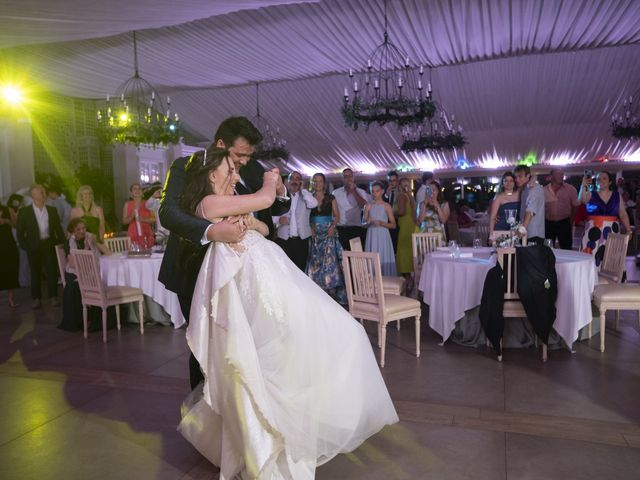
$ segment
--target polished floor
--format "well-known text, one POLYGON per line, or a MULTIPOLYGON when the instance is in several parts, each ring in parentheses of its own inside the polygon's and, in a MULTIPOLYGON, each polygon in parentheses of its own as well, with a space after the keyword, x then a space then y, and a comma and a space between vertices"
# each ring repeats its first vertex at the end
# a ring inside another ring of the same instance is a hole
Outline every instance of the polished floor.
MULTIPOLYGON (((488 351, 452 345, 438 346, 439 338, 422 323, 422 357, 413 357, 413 329, 408 322, 400 332, 389 329, 386 367, 383 373, 401 419, 399 424, 386 428, 349 455, 341 455, 317 470, 317 480, 360 479, 490 479, 640 479, 640 327, 635 313, 625 312, 618 332, 609 323, 606 354, 598 352, 598 337, 575 345, 576 352, 552 351, 546 365, 535 350, 506 350, 504 363, 498 363, 488 351)), ((55 329, 61 314, 60 307, 31 311, 27 290, 18 291, 19 309, 7 308, 6 294, 0 294, 0 480, 101 479, 218 479, 217 471, 175 431, 181 402, 188 390, 187 371, 188 352, 183 331, 159 326, 146 326, 144 337, 130 324, 120 332, 109 331, 109 342, 103 345, 99 332, 84 340, 81 333, 68 333, 55 329)), ((374 343, 375 327, 367 328, 374 343)))

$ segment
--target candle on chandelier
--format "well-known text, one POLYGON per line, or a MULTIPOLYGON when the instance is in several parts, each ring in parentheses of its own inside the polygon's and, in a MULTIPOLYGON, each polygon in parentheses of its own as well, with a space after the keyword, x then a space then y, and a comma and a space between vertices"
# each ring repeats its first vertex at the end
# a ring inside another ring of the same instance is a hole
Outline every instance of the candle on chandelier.
POLYGON ((432 91, 432 87, 431 82, 428 82, 428 92, 431 93, 432 91))
POLYGON ((111 95, 107 94, 106 99, 107 103, 111 102, 110 101, 110 96, 111 95))
POLYGON ((353 71, 350 67, 349 72, 349 77, 352 78, 353 76, 353 71))
POLYGON ((406 57, 405 66, 408 67, 409 67, 410 63, 410 60, 408 56, 406 57))
POLYGON ((344 90, 344 97, 347 98, 349 97, 347 96, 349 96, 347 87, 345 87, 344 90))
POLYGON ((421 80, 418 80, 418 90, 420 90, 421 91, 423 87, 422 84, 421 80))
POLYGON ((367 68, 371 69, 372 67, 372 63, 371 59, 368 59, 367 62, 367 68))
POLYGON ((358 82, 356 82, 358 81, 354 82, 354 86, 353 88, 354 92, 356 92, 357 94, 358 90, 358 82))
POLYGON ((374 82, 374 87, 375 89, 379 89, 379 81, 376 79, 374 82))
POLYGON ((424 68, 422 64, 420 65, 419 74, 422 75, 424 74, 424 68))
POLYGON ((155 100, 155 90, 152 90, 151 95, 151 100, 155 100))
POLYGON ((402 88, 403 84, 402 79, 402 77, 398 77, 398 88, 402 88))
POLYGON ((167 96, 167 104, 170 105, 171 101, 169 96, 167 96))
POLYGON ((121 93, 121 97, 120 98, 121 102, 124 102, 124 93, 125 92, 121 93))

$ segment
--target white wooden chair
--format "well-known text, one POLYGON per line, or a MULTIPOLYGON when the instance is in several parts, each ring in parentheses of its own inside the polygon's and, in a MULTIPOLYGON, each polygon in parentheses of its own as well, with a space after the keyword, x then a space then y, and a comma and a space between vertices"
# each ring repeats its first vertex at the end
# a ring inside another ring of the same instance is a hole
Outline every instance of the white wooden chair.
MULTIPOLYGON (((634 310, 638 311, 639 324, 640 326, 640 285, 636 284, 622 284, 612 283, 610 284, 600 284, 596 286, 593 296, 593 302, 600 312, 600 350, 603 354, 605 347, 606 312, 609 310, 616 310, 616 329, 618 328, 619 314, 619 310, 634 310)), ((591 323, 589 326, 589 336, 591 336, 591 323)))
POLYGON ((486 246, 489 238, 489 225, 485 223, 475 223, 475 234, 474 239, 480 239, 483 246, 486 246))
POLYGON ((381 349, 380 364, 383 369, 385 362, 386 336, 386 327, 387 323, 409 317, 415 317, 416 351, 416 356, 420 357, 420 320, 421 312, 420 301, 402 296, 384 293, 382 282, 380 259, 378 254, 369 252, 343 252, 343 269, 350 313, 354 318, 378 322, 378 345, 381 349))
POLYGON ((439 247, 444 245, 443 237, 440 232, 435 232, 431 233, 412 233, 412 252, 414 271, 414 275, 416 286, 419 282, 425 256, 429 253, 434 251, 439 247))
POLYGON ((55 245, 55 249, 57 261, 58 266, 62 284, 64 289, 66 287, 66 283, 65 272, 67 263, 65 250, 63 245, 59 244, 60 245, 55 245))
POLYGON ((116 305, 117 327, 120 331, 120 305, 125 303, 138 302, 140 322, 140 332, 144 335, 143 298, 143 293, 141 289, 123 286, 104 286, 100 274, 98 257, 95 251, 87 250, 72 250, 76 273, 82 298, 83 312, 84 338, 88 336, 87 306, 96 306, 102 308, 103 343, 107 341, 107 307, 116 305))
POLYGON ((629 237, 626 235, 610 233, 607 238, 603 260, 598 275, 598 284, 603 284, 622 283, 622 279, 624 274, 625 268, 626 255, 628 246, 629 237))
POLYGON ((108 238, 104 240, 105 244, 109 250, 113 253, 120 253, 130 251, 131 241, 129 237, 111 237, 113 238, 108 238))
MULTIPOLYGON (((382 277, 384 293, 387 293, 397 295, 402 295, 404 291, 404 287, 406 282, 405 278, 401 276, 384 276, 382 277)), ((360 237, 354 237, 349 240, 351 251, 356 252, 363 252, 362 242, 360 237)), ((398 326, 399 329, 399 323, 398 326)))
MULTIPOLYGON (((527 314, 517 292, 517 274, 516 251, 516 247, 510 247, 506 248, 497 248, 497 258, 500 265, 506 278, 503 313, 504 318, 526 318, 527 314)), ((547 352, 547 344, 543 343, 542 348, 542 359, 545 363, 548 357, 547 352)), ((502 355, 498 355, 498 361, 502 361, 502 355)))

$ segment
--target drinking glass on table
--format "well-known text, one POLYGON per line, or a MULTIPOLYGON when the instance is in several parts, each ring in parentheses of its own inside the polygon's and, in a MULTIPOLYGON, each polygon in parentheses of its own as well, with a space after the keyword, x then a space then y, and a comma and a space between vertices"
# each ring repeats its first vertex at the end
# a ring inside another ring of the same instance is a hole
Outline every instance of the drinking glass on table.
POLYGON ((545 247, 553 248, 553 240, 548 238, 546 238, 543 243, 545 247))
POLYGON ((476 249, 481 247, 482 246, 482 242, 480 238, 475 238, 473 241, 473 248, 476 249))
POLYGON ((451 255, 453 257, 456 250, 458 246, 456 240, 450 240, 448 244, 451 255))

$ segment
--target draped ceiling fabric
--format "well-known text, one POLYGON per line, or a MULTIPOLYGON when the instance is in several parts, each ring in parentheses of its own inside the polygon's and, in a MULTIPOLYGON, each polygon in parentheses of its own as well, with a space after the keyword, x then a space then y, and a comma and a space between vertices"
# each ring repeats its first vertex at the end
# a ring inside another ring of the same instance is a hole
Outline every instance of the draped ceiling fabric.
POLYGON ((640 0, 389 0, 389 32, 391 40, 409 55, 413 63, 431 65, 434 96, 463 125, 469 144, 462 150, 443 154, 403 153, 398 149, 401 138, 395 126, 373 127, 367 132, 345 129, 339 111, 349 68, 362 69, 370 53, 382 41, 383 0, 262 1, 258 0, 215 1, 115 0, 98 4, 89 0, 0 0, 0 56, 48 89, 74 97, 105 98, 133 73, 131 31, 137 30, 140 74, 170 98, 188 130, 203 142, 211 138, 218 123, 229 115, 255 116, 255 82, 261 82, 261 114, 279 127, 292 155, 286 169, 333 172, 347 165, 368 173, 403 166, 425 169, 452 169, 461 157, 476 167, 495 168, 512 164, 530 151, 547 164, 588 162, 602 156, 628 161, 640 161, 640 142, 618 141, 610 136, 609 118, 622 99, 640 88, 640 0))

